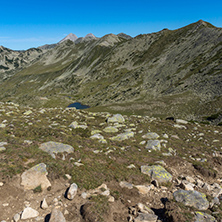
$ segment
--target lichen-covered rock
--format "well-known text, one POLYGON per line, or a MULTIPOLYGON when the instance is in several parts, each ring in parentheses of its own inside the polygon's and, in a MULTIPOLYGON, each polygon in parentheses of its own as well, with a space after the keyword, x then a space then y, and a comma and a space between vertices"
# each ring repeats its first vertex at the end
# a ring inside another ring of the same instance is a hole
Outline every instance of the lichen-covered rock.
POLYGON ((109 138, 112 140, 116 141, 120 141, 128 139, 132 137, 134 137, 134 132, 130 132, 132 131, 128 132, 127 132, 119 134, 116 136, 109 138))
POLYGON ((150 139, 150 140, 159 138, 159 135, 158 134, 154 132, 149 132, 151 133, 148 133, 142 136, 142 138, 146 139, 150 139))
POLYGON ((89 138, 93 139, 97 139, 102 140, 105 138, 100 134, 98 133, 93 135, 89 138))
POLYGON ((108 117, 107 120, 108 123, 115 123, 116 122, 121 123, 125 122, 125 121, 124 117, 120 114, 116 114, 111 117, 108 117))
POLYGON ((192 206, 198 209, 199 210, 207 210, 209 207, 209 203, 207 199, 206 200, 206 195, 197 191, 193 191, 189 190, 190 191, 182 190, 178 190, 174 192, 173 195, 176 201, 179 202, 183 203, 186 206, 192 206))
POLYGON ((149 140, 147 143, 146 147, 145 148, 149 150, 160 150, 161 146, 160 141, 158 140, 149 140))
POLYGON ((68 126, 74 129, 80 128, 85 129, 89 126, 85 125, 77 125, 79 124, 75 121, 73 122, 68 126))
POLYGON ((63 153, 65 152, 70 153, 74 152, 74 148, 72 146, 65 144, 57 142, 50 141, 42 144, 41 144, 39 148, 44 151, 48 153, 54 158, 55 158, 55 154, 59 153, 63 153))
POLYGON ((118 129, 115 127, 109 126, 104 129, 102 130, 105 132, 109 133, 113 133, 118 132, 118 129))
POLYGON ((46 189, 51 186, 51 184, 47 178, 48 173, 46 169, 46 165, 43 163, 39 163, 41 164, 36 165, 23 173, 21 176, 21 185, 23 185, 25 190, 29 190, 34 189, 40 185, 42 190, 46 189))
POLYGON ((217 220, 212 216, 206 213, 202 212, 195 212, 195 222, 217 222, 217 220))
POLYGON ((141 166, 141 171, 144 175, 145 174, 149 175, 152 179, 156 180, 160 183, 166 183, 171 181, 172 179, 172 175, 163 168, 162 166, 158 165, 149 166, 145 165, 146 166, 141 166))

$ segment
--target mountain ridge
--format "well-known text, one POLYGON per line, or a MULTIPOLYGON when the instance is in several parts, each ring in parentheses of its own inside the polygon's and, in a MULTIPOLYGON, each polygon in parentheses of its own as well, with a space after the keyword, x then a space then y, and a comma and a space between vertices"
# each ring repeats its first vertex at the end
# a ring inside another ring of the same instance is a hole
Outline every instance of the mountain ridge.
MULTIPOLYGON (((82 101, 86 104, 95 107, 99 106, 110 107, 124 111, 128 110, 150 114, 163 116, 166 115, 172 115, 185 117, 189 119, 194 119, 203 116, 221 112, 221 75, 221 63, 222 29, 215 27, 209 23, 201 20, 197 22, 175 30, 171 30, 165 29, 161 31, 154 33, 139 35, 133 38, 125 38, 122 36, 111 34, 106 35, 100 38, 94 38, 89 41, 83 41, 75 42, 68 40, 50 49, 43 52, 34 59, 30 64, 19 71, 13 70, 11 76, 8 80, 1 83, 3 91, 2 98, 12 98, 16 95, 17 100, 24 102, 25 95, 34 98, 40 96, 45 96, 54 95, 58 97, 62 94, 72 98, 75 101, 82 101), (18 83, 27 81, 32 85, 33 89, 30 93, 24 90, 24 84, 18 83), (13 91, 5 83, 19 85, 13 91)), ((7 75, 7 71, 3 70, 1 72, 7 75)))

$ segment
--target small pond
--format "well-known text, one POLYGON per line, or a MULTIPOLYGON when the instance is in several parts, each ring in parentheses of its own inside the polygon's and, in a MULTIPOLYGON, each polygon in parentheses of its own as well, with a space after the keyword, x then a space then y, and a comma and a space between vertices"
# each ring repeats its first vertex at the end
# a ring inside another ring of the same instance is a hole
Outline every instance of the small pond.
POLYGON ((85 109, 90 108, 90 106, 81 104, 82 103, 76 102, 71 104, 67 107, 75 107, 77 109, 85 109))

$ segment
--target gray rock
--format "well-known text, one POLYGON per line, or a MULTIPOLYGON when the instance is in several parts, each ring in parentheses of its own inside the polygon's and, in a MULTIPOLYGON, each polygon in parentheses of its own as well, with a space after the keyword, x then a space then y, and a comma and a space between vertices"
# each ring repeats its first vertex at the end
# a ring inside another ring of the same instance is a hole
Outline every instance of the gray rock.
POLYGON ((156 139, 160 137, 157 133, 153 132, 149 132, 151 133, 148 133, 142 136, 142 138, 146 139, 150 139, 151 140, 156 139))
POLYGON ((187 127, 183 125, 176 124, 172 125, 176 128, 181 129, 187 129, 187 127))
POLYGON ((42 144, 41 144, 39 148, 44 151, 48 153, 54 158, 55 158, 55 154, 60 153, 65 153, 63 152, 72 153, 74 152, 74 148, 72 146, 65 144, 57 142, 50 141, 42 144))
POLYGON ((23 211, 21 215, 21 219, 24 220, 34 218, 38 216, 39 214, 39 212, 35 210, 30 207, 26 207, 23 211))
POLYGON ((51 184, 47 178, 48 173, 46 169, 46 165, 43 163, 39 163, 41 164, 36 165, 23 173, 21 176, 21 185, 23 185, 26 190, 34 189, 40 185, 43 190, 46 189, 51 186, 51 184))
POLYGON ((130 132, 132 131, 128 132, 127 132, 119 134, 116 136, 110 138, 111 140, 118 141, 122 141, 128 139, 132 137, 134 137, 134 132, 130 132))
POLYGON ((41 208, 43 209, 47 209, 48 207, 48 205, 45 198, 44 198, 41 204, 41 208))
POLYGON ((74 129, 80 128, 85 129, 89 126, 85 125, 77 125, 79 124, 75 121, 73 122, 68 126, 74 129))
POLYGON ((176 119, 176 123, 179 124, 187 124, 188 122, 188 121, 180 119, 176 119))
POLYGON ((212 216, 206 213, 202 212, 195 212, 195 222, 217 222, 217 220, 212 216))
POLYGON ((137 216, 134 220, 134 222, 156 222, 158 218, 159 217, 153 214, 142 213, 138 213, 138 218, 137 216))
POLYGON ((145 148, 149 150, 159 150, 160 152, 161 145, 159 140, 149 140, 147 143, 146 147, 145 148))
POLYGON ((129 183, 125 181, 122 181, 119 183, 120 187, 125 188, 132 189, 133 188, 133 184, 129 183))
POLYGON ((15 214, 13 218, 14 222, 18 222, 20 219, 21 215, 18 213, 16 214, 15 214))
POLYGON ((66 220, 64 216, 60 210, 55 208, 54 208, 51 213, 50 219, 49 222, 66 222, 66 220))
POLYGON ((100 134, 98 133, 93 135, 89 138, 93 139, 97 139, 102 140, 105 138, 100 134))
POLYGON ((104 129, 102 130, 105 132, 109 133, 113 133, 118 132, 118 129, 115 127, 109 126, 104 129))
POLYGON ((72 183, 69 188, 67 194, 67 198, 70 200, 74 199, 74 198, 77 193, 78 188, 77 184, 73 183, 72 183))
POLYGON ((178 190, 174 192, 173 195, 176 201, 179 202, 183 203, 186 206, 192 206, 198 209, 199 210, 207 210, 209 207, 209 203, 207 199, 206 200, 206 195, 197 191, 193 191, 189 190, 189 191, 182 190, 178 190))
POLYGON ((0 147, 0 152, 3 151, 7 150, 6 149, 5 147, 0 147))
POLYGON ((163 168, 162 166, 158 165, 149 166, 145 165, 146 166, 141 166, 141 171, 144 175, 145 174, 149 175, 152 179, 156 180, 160 183, 164 183, 169 182, 172 180, 172 175, 163 168))
POLYGON ((7 145, 9 144, 6 142, 0 142, 0 147, 7 145))
POLYGON ((116 114, 111 117, 107 118, 107 122, 110 123, 115 123, 116 122, 121 123, 125 122, 125 121, 124 117, 120 114, 116 114))

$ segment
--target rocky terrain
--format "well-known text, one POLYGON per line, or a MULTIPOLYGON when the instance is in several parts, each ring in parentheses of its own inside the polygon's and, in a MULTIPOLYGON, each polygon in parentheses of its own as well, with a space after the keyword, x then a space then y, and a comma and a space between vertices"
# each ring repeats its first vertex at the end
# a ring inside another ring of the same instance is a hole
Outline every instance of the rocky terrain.
POLYGON ((202 20, 176 30, 165 29, 159 32, 148 34, 139 35, 133 38, 123 33, 117 35, 111 34, 98 38, 91 34, 79 39, 73 34, 58 44, 50 45, 22 52, 17 52, 1 47, 0 81, 1 101, 13 101, 37 107, 45 106, 50 107, 61 105, 66 106, 71 102, 80 101, 99 110, 108 108, 117 111, 160 117, 172 116, 192 120, 210 121, 219 124, 222 118, 221 109, 222 99, 221 95, 222 81, 221 65, 222 30, 202 20), (42 98, 46 98, 43 102, 42 98))
POLYGON ((91 112, 87 110, 77 110, 73 108, 36 108, 20 105, 10 102, 0 103, 0 222, 19 221, 61 221, 90 222, 101 221, 111 222, 128 221, 140 222, 155 221, 173 221, 177 222, 193 221, 197 222, 208 221, 222 221, 222 165, 221 126, 209 125, 178 119, 169 118, 166 120, 147 116, 114 114, 106 112, 91 112))

